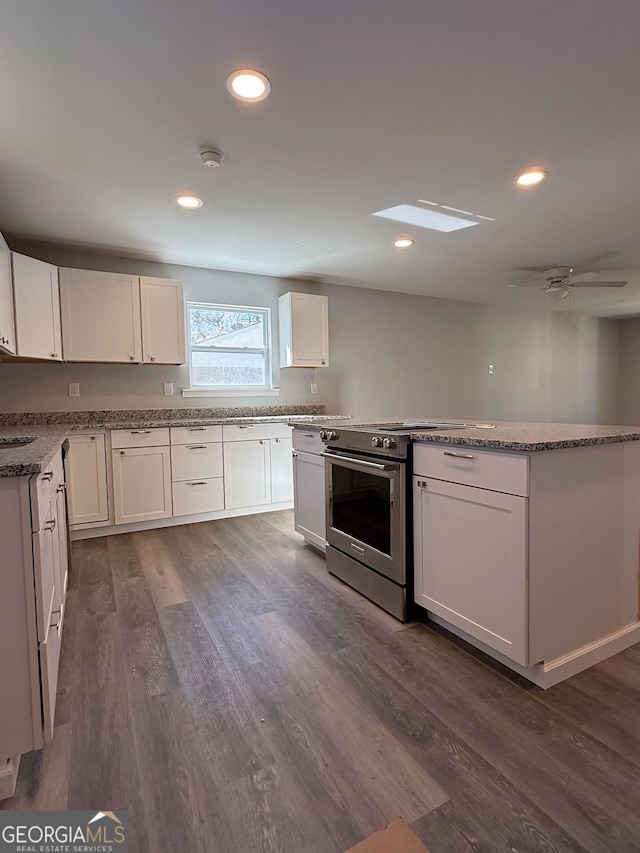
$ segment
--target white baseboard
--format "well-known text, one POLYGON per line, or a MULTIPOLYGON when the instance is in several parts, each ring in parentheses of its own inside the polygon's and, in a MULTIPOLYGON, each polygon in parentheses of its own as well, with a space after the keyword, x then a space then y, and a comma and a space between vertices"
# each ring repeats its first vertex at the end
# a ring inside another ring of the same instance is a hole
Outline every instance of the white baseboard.
POLYGON ((610 634, 554 660, 540 663, 530 667, 520 665, 440 617, 428 612, 429 620, 441 626, 498 661, 515 672, 543 689, 547 689, 592 666, 640 642, 640 622, 635 622, 625 626, 610 634))
POLYGON ((4 800, 14 795, 21 756, 19 755, 15 757, 7 760, 4 762, 0 762, 0 800, 4 800))

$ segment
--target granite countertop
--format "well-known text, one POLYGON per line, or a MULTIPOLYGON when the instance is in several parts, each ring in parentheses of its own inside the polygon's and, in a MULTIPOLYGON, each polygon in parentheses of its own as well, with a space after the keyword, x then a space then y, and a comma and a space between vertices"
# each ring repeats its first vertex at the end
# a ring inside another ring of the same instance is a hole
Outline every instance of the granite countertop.
MULTIPOLYGON (((640 426, 593 425, 550 423, 510 422, 494 421, 495 429, 472 428, 447 431, 411 432, 410 437, 415 443, 433 443, 457 445, 493 449, 500 449, 524 452, 533 452, 640 440, 640 426)), ((471 419, 464 423, 474 423, 471 419)))
POLYGON ((293 417, 302 424, 312 427, 316 422, 337 419, 343 420, 344 416, 317 414, 278 413, 252 416, 249 409, 245 409, 243 415, 238 417, 211 414, 214 410, 204 410, 205 414, 178 410, 174 413, 160 410, 66 413, 69 420, 65 420, 65 413, 31 413, 24 415, 0 415, 0 477, 29 476, 47 470, 47 466, 60 448, 66 436, 79 431, 107 431, 125 429, 280 422, 289 422, 293 417), (20 447, 2 448, 2 444, 12 437, 32 436, 36 440, 20 447))

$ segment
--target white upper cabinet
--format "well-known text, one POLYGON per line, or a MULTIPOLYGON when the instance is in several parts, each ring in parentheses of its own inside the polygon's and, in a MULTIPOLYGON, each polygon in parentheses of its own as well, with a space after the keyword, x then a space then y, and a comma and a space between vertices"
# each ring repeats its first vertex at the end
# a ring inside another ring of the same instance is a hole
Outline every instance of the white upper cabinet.
POLYGON ((11 253, 4 239, 0 233, 0 350, 15 355, 16 349, 14 313, 11 270, 11 253))
POLYGON ((140 284, 143 354, 143 361, 147 363, 170 364, 181 364, 185 362, 185 314, 182 282, 168 279, 145 277, 140 277, 140 284))
POLYGON ((16 336, 16 352, 18 356, 50 360, 62 360, 62 348, 58 274, 58 268, 50 264, 12 252, 13 293, 15 312, 16 336))
POLYGON ((166 279, 71 269, 60 269, 60 292, 65 360, 69 361, 180 364, 185 362, 185 318, 182 282, 166 279))
POLYGON ((107 362, 142 362, 142 342, 140 316, 140 285, 138 276, 71 269, 60 269, 60 292, 64 353, 66 361, 107 362))
POLYGON ((320 367, 329 365, 328 344, 328 297, 303 293, 287 293, 278 299, 280 348, 280 367, 320 367))

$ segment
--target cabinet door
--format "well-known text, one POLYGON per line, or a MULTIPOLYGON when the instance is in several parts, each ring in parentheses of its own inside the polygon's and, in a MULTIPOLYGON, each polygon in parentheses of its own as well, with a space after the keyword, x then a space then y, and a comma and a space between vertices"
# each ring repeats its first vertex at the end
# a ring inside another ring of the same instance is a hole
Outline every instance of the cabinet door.
POLYGON ((271 464, 271 502, 293 502, 292 442, 292 438, 276 438, 270 440, 271 464))
POLYGON ((223 446, 224 460, 225 509, 256 506, 271 503, 270 474, 270 439, 261 439, 253 441, 225 442, 223 446))
POLYGON ((12 252, 12 263, 16 332, 17 354, 24 357, 62 361, 62 351, 58 270, 56 266, 12 252))
POLYGON ((310 542, 323 550, 326 548, 325 515, 325 484, 324 461, 319 455, 305 453, 296 451, 293 455, 294 489, 294 522, 296 531, 300 533, 310 542))
POLYGON ((527 557, 527 498, 426 478, 414 477, 415 600, 418 604, 518 663, 527 665, 527 592, 526 579, 527 557))
POLYGON ((66 463, 69 502, 70 524, 89 524, 108 520, 107 482, 105 442, 105 434, 75 435, 69 438, 70 448, 66 463))
POLYGON ((142 361, 140 295, 139 277, 135 276, 70 269, 60 269, 60 293, 62 313, 62 326, 65 360, 70 361, 107 362, 138 362, 142 361))
POLYGON ((140 284, 142 328, 143 360, 146 363, 171 364, 183 364, 185 360, 185 314, 182 282, 168 279, 141 277, 140 284))
POLYGON ((279 297, 280 367, 316 367, 327 366, 329 362, 328 351, 328 298, 320 295, 300 293, 289 293, 279 297))
POLYGON ((172 513, 171 492, 170 449, 166 447, 145 447, 113 450, 114 510, 116 523, 121 524, 170 517, 172 513))
POLYGON ((11 253, 4 239, 0 233, 0 350, 14 355, 16 350, 13 293, 11 267, 11 253))

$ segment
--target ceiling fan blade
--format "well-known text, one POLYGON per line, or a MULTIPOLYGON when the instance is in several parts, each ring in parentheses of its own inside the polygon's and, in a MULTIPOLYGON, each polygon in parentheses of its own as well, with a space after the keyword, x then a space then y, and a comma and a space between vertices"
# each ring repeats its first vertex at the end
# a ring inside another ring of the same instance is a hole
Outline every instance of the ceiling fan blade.
POLYGON ((580 268, 588 268, 609 258, 619 253, 615 250, 613 251, 608 251, 584 260, 580 265, 580 268))
POLYGON ((596 288, 601 287, 618 288, 623 287, 629 282, 625 281, 572 281, 572 287, 585 287, 596 288))
POLYGON ((510 287, 545 287, 548 283, 543 279, 540 279, 522 283, 514 283, 507 285, 510 287))

